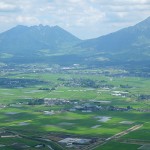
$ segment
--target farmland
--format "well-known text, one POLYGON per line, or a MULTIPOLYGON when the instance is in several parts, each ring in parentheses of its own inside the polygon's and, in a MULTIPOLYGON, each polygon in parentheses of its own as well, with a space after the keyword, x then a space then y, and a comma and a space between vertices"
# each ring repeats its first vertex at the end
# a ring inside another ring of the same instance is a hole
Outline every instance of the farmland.
POLYGON ((41 149, 45 150, 50 149, 88 149, 88 145, 96 144, 92 147, 96 150, 101 149, 117 149, 114 147, 122 147, 126 146, 127 149, 134 150, 150 142, 150 121, 149 117, 150 111, 150 101, 149 97, 150 81, 149 77, 130 74, 130 72, 124 69, 102 68, 91 69, 82 67, 73 67, 63 68, 56 66, 47 68, 47 66, 34 66, 15 66, 5 69, 1 67, 0 82, 0 149, 8 150, 19 149, 41 149), (141 125, 140 128, 125 135, 118 138, 114 138, 107 141, 107 139, 132 127, 137 125, 141 125), (70 143, 61 143, 60 141, 66 138, 72 138, 72 140, 81 139, 87 139, 88 143, 78 143, 74 142, 70 143), (106 143, 102 145, 101 143, 106 143))

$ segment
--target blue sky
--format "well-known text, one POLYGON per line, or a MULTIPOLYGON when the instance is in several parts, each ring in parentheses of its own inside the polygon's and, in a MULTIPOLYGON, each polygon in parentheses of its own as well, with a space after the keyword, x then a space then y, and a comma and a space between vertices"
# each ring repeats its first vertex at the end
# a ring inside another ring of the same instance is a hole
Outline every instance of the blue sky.
POLYGON ((133 25, 146 18, 150 16, 150 0, 0 0, 0 32, 5 31, 19 24, 31 26, 40 24, 52 26, 57 25, 63 28, 72 33, 81 39, 85 39, 97 37, 102 35, 107 34, 128 26, 133 25))

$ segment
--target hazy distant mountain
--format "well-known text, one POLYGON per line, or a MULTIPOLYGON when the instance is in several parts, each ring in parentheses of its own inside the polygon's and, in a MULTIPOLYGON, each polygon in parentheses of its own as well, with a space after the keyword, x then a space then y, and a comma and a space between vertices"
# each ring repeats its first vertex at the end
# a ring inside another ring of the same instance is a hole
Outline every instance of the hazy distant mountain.
POLYGON ((145 20, 139 23, 134 26, 129 27, 110 34, 106 35, 93 39, 85 40, 83 41, 61 28, 57 26, 52 27, 40 25, 38 26, 33 26, 29 27, 20 25, 0 34, 0 62, 7 62, 28 63, 35 62, 57 63, 61 65, 63 64, 82 63, 88 65, 101 65, 110 64, 108 65, 117 64, 122 65, 126 64, 130 65, 131 64, 150 65, 150 17, 145 20))
POLYGON ((145 40, 147 39, 150 40, 150 17, 145 20, 139 23, 134 26, 129 27, 110 34, 106 35, 93 39, 88 40, 82 43, 81 46, 86 48, 88 47, 101 51, 111 51, 109 52, 115 51, 127 49, 132 47, 136 47, 147 43, 150 43, 150 41, 145 40))
POLYGON ((131 61, 137 59, 137 60, 142 59, 146 60, 144 59, 150 60, 150 17, 145 20, 139 23, 134 26, 129 27, 107 35, 102 36, 97 38, 84 41, 80 44, 76 46, 79 47, 82 49, 90 50, 90 52, 95 52, 95 54, 101 54, 98 56, 108 56, 108 59, 106 60, 114 58, 117 59, 122 59, 131 61))
POLYGON ((33 26, 29 27, 20 25, 0 34, 0 52, 15 54, 26 53, 38 52, 38 50, 49 50, 55 52, 59 51, 59 50, 69 46, 71 46, 80 42, 81 40, 76 37, 70 33, 66 31, 58 26, 51 27, 47 26, 40 25, 38 26, 33 26))

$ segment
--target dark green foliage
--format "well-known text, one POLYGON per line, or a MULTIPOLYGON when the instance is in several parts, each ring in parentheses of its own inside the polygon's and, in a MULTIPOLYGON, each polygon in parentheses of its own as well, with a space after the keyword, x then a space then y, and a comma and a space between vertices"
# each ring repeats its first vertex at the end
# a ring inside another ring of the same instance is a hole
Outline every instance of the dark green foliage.
POLYGON ((46 84, 47 82, 42 81, 35 79, 20 79, 6 78, 0 78, 0 87, 7 88, 11 88, 22 87, 26 87, 34 85, 42 84, 46 84))
POLYGON ((150 100, 150 95, 146 95, 142 94, 143 95, 139 95, 138 100, 150 100))
POLYGON ((131 86, 127 84, 128 85, 120 85, 121 88, 132 88, 132 86, 131 86))
POLYGON ((98 88, 102 87, 100 88, 105 87, 110 88, 114 87, 113 85, 105 83, 107 82, 103 80, 102 81, 98 81, 86 78, 79 78, 67 79, 69 80, 61 78, 60 78, 57 80, 62 81, 64 82, 62 83, 66 86, 71 87, 87 87, 94 88, 98 88))
POLYGON ((44 104, 44 99, 34 99, 30 100, 31 101, 27 104, 30 105, 40 105, 44 104))

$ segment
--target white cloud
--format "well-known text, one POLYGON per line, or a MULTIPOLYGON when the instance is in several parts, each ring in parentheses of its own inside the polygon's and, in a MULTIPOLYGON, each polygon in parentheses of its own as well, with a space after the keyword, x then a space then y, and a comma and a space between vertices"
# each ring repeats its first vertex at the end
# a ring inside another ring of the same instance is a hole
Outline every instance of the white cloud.
POLYGON ((17 9, 15 5, 4 2, 0 2, 0 11, 13 11, 17 9))
POLYGON ((17 16, 16 21, 17 22, 21 24, 29 24, 27 25, 38 24, 39 22, 39 21, 36 17, 26 16, 17 16))
POLYGON ((89 0, 93 3, 95 3, 103 5, 128 5, 128 6, 132 4, 136 5, 143 4, 150 4, 150 1, 148 0, 113 0, 109 1, 103 0, 89 0))
POLYGON ((132 25, 144 19, 150 15, 150 0, 113 0, 109 1, 103 0, 0 0, 0 23, 1 21, 0 27, 1 31, 5 30, 13 26, 20 24, 30 25, 43 23, 41 24, 47 25, 45 24, 52 25, 58 25, 68 30, 82 38, 88 38, 108 33, 127 26, 132 25))

